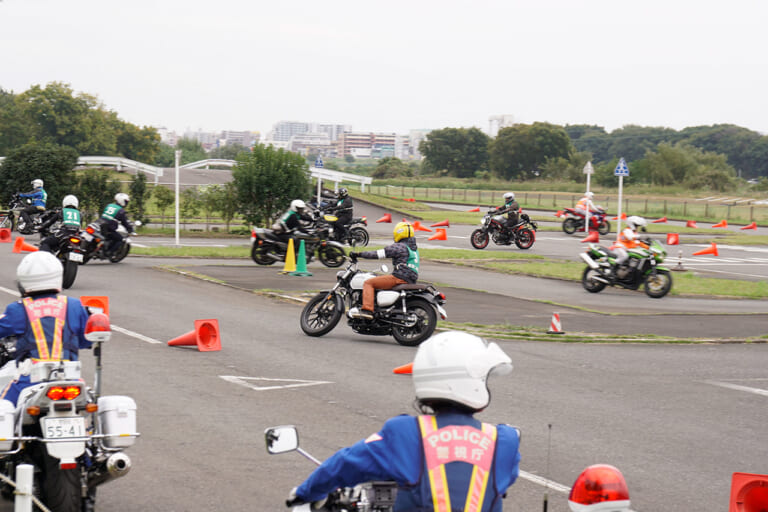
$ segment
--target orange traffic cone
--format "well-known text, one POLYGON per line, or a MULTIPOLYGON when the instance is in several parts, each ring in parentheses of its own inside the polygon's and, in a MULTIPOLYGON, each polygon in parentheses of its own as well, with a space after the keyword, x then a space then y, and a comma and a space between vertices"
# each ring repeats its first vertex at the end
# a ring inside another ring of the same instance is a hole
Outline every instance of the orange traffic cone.
POLYGON ((391 214, 389 213, 387 213, 377 220, 376 219, 376 223, 391 223, 392 221, 391 214))
MULTIPOLYGON (((622 220, 624 220, 628 217, 627 216, 625 212, 622 212, 621 216, 620 216, 622 220)), ((618 220, 619 218, 619 216, 616 216, 611 219, 613 220, 618 220)))
POLYGON ((450 224, 448 219, 430 225, 430 227, 439 227, 443 226, 446 227, 450 227, 450 224))
POLYGON ((747 229, 756 230, 757 228, 756 222, 753 221, 750 225, 741 227, 740 230, 745 230, 747 229))
POLYGON ((560 217, 562 216, 564 212, 562 210, 558 210, 554 215, 559 218, 560 217))
POLYGON ((109 300, 108 296, 81 296, 80 301, 83 306, 98 310, 109 316, 109 300))
POLYGON ((732 479, 729 508, 727 512, 752 511, 759 511, 768 510, 768 475, 733 472, 732 479))
POLYGON ((478 207, 475 208, 467 210, 469 212, 479 212, 480 210, 480 208, 478 207))
POLYGON ((667 236, 667 245, 678 245, 679 243, 679 235, 676 233, 668 233, 667 236))
POLYGON ((562 330, 560 318, 558 313, 553 313, 551 321, 550 328, 547 332, 549 334, 566 334, 562 330))
POLYGON ((207 319, 205 320, 195 320, 195 329, 186 334, 168 341, 168 346, 188 346, 197 345, 198 350, 202 352, 209 351, 221 351, 221 345, 217 319, 207 319))
POLYGON ((446 229, 442 228, 437 228, 435 234, 428 238, 428 240, 447 240, 447 234, 446 229))
POLYGON ((686 227, 691 228, 698 228, 698 227, 695 221, 691 220, 688 220, 686 224, 686 227))
POLYGON ((667 218, 665 215, 665 217, 658 219, 652 221, 652 223, 667 223, 667 218))
POLYGON ((413 366, 413 362, 394 368, 393 371, 394 374, 412 374, 413 366))
POLYGON ((421 231, 432 232, 432 230, 421 225, 420 221, 416 221, 413 223, 413 227, 415 231, 421 231))
POLYGON ((411 202, 415 202, 415 199, 413 198, 409 198, 407 199, 403 199, 406 201, 411 202))
POLYGON ((722 221, 718 223, 713 225, 712 228, 727 228, 727 220, 722 220, 722 221))
POLYGON ((694 257, 696 255, 704 255, 713 254, 714 256, 718 256, 718 252, 717 247, 715 243, 712 243, 710 247, 693 253, 694 257))
POLYGON ((13 247, 12 252, 19 253, 23 251, 30 252, 35 252, 39 250, 38 248, 25 242, 24 241, 24 237, 18 236, 15 241, 13 247))
POLYGON ((0 243, 10 243, 12 239, 12 237, 11 230, 8 228, 0 228, 0 243))
POLYGON ((585 238, 581 240, 581 243, 599 243, 599 233, 596 231, 590 231, 590 232, 585 238))

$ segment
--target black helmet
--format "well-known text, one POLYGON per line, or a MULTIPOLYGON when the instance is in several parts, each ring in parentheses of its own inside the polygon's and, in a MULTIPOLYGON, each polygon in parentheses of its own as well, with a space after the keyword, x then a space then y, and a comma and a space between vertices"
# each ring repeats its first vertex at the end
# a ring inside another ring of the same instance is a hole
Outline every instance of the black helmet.
POLYGON ((344 198, 348 196, 348 191, 347 189, 342 187, 338 191, 338 195, 340 198, 344 198))

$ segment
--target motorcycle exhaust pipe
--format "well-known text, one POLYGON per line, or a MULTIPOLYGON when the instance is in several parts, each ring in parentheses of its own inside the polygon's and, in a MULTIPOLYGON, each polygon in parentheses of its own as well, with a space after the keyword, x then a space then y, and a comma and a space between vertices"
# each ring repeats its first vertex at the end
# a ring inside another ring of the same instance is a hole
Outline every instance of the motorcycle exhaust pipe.
POLYGON ((130 470, 132 466, 130 458, 122 452, 117 452, 110 455, 103 464, 102 464, 88 477, 88 486, 92 488, 112 480, 126 475, 130 470))
POLYGON ((591 258, 586 254, 588 253, 579 253, 579 255, 585 262, 589 267, 596 270, 599 269, 599 265, 591 258))

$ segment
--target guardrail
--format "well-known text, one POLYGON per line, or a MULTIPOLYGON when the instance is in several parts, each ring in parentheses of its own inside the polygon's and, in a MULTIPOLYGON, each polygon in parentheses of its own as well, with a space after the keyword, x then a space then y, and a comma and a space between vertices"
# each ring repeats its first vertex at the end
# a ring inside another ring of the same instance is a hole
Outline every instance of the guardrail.
POLYGON ((119 171, 125 168, 143 172, 149 174, 154 175, 156 184, 163 175, 163 168, 146 164, 122 157, 96 156, 86 156, 84 157, 78 157, 77 166, 97 165, 104 166, 114 166, 119 171))

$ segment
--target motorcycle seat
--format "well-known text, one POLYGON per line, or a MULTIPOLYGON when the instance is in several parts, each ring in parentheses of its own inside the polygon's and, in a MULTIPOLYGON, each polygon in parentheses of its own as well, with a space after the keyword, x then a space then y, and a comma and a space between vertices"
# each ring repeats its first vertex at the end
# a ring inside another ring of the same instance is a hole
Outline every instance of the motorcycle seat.
POLYGON ((415 283, 413 284, 408 283, 404 284, 399 284, 390 289, 394 291, 413 290, 420 290, 428 288, 431 285, 423 283, 415 283))

